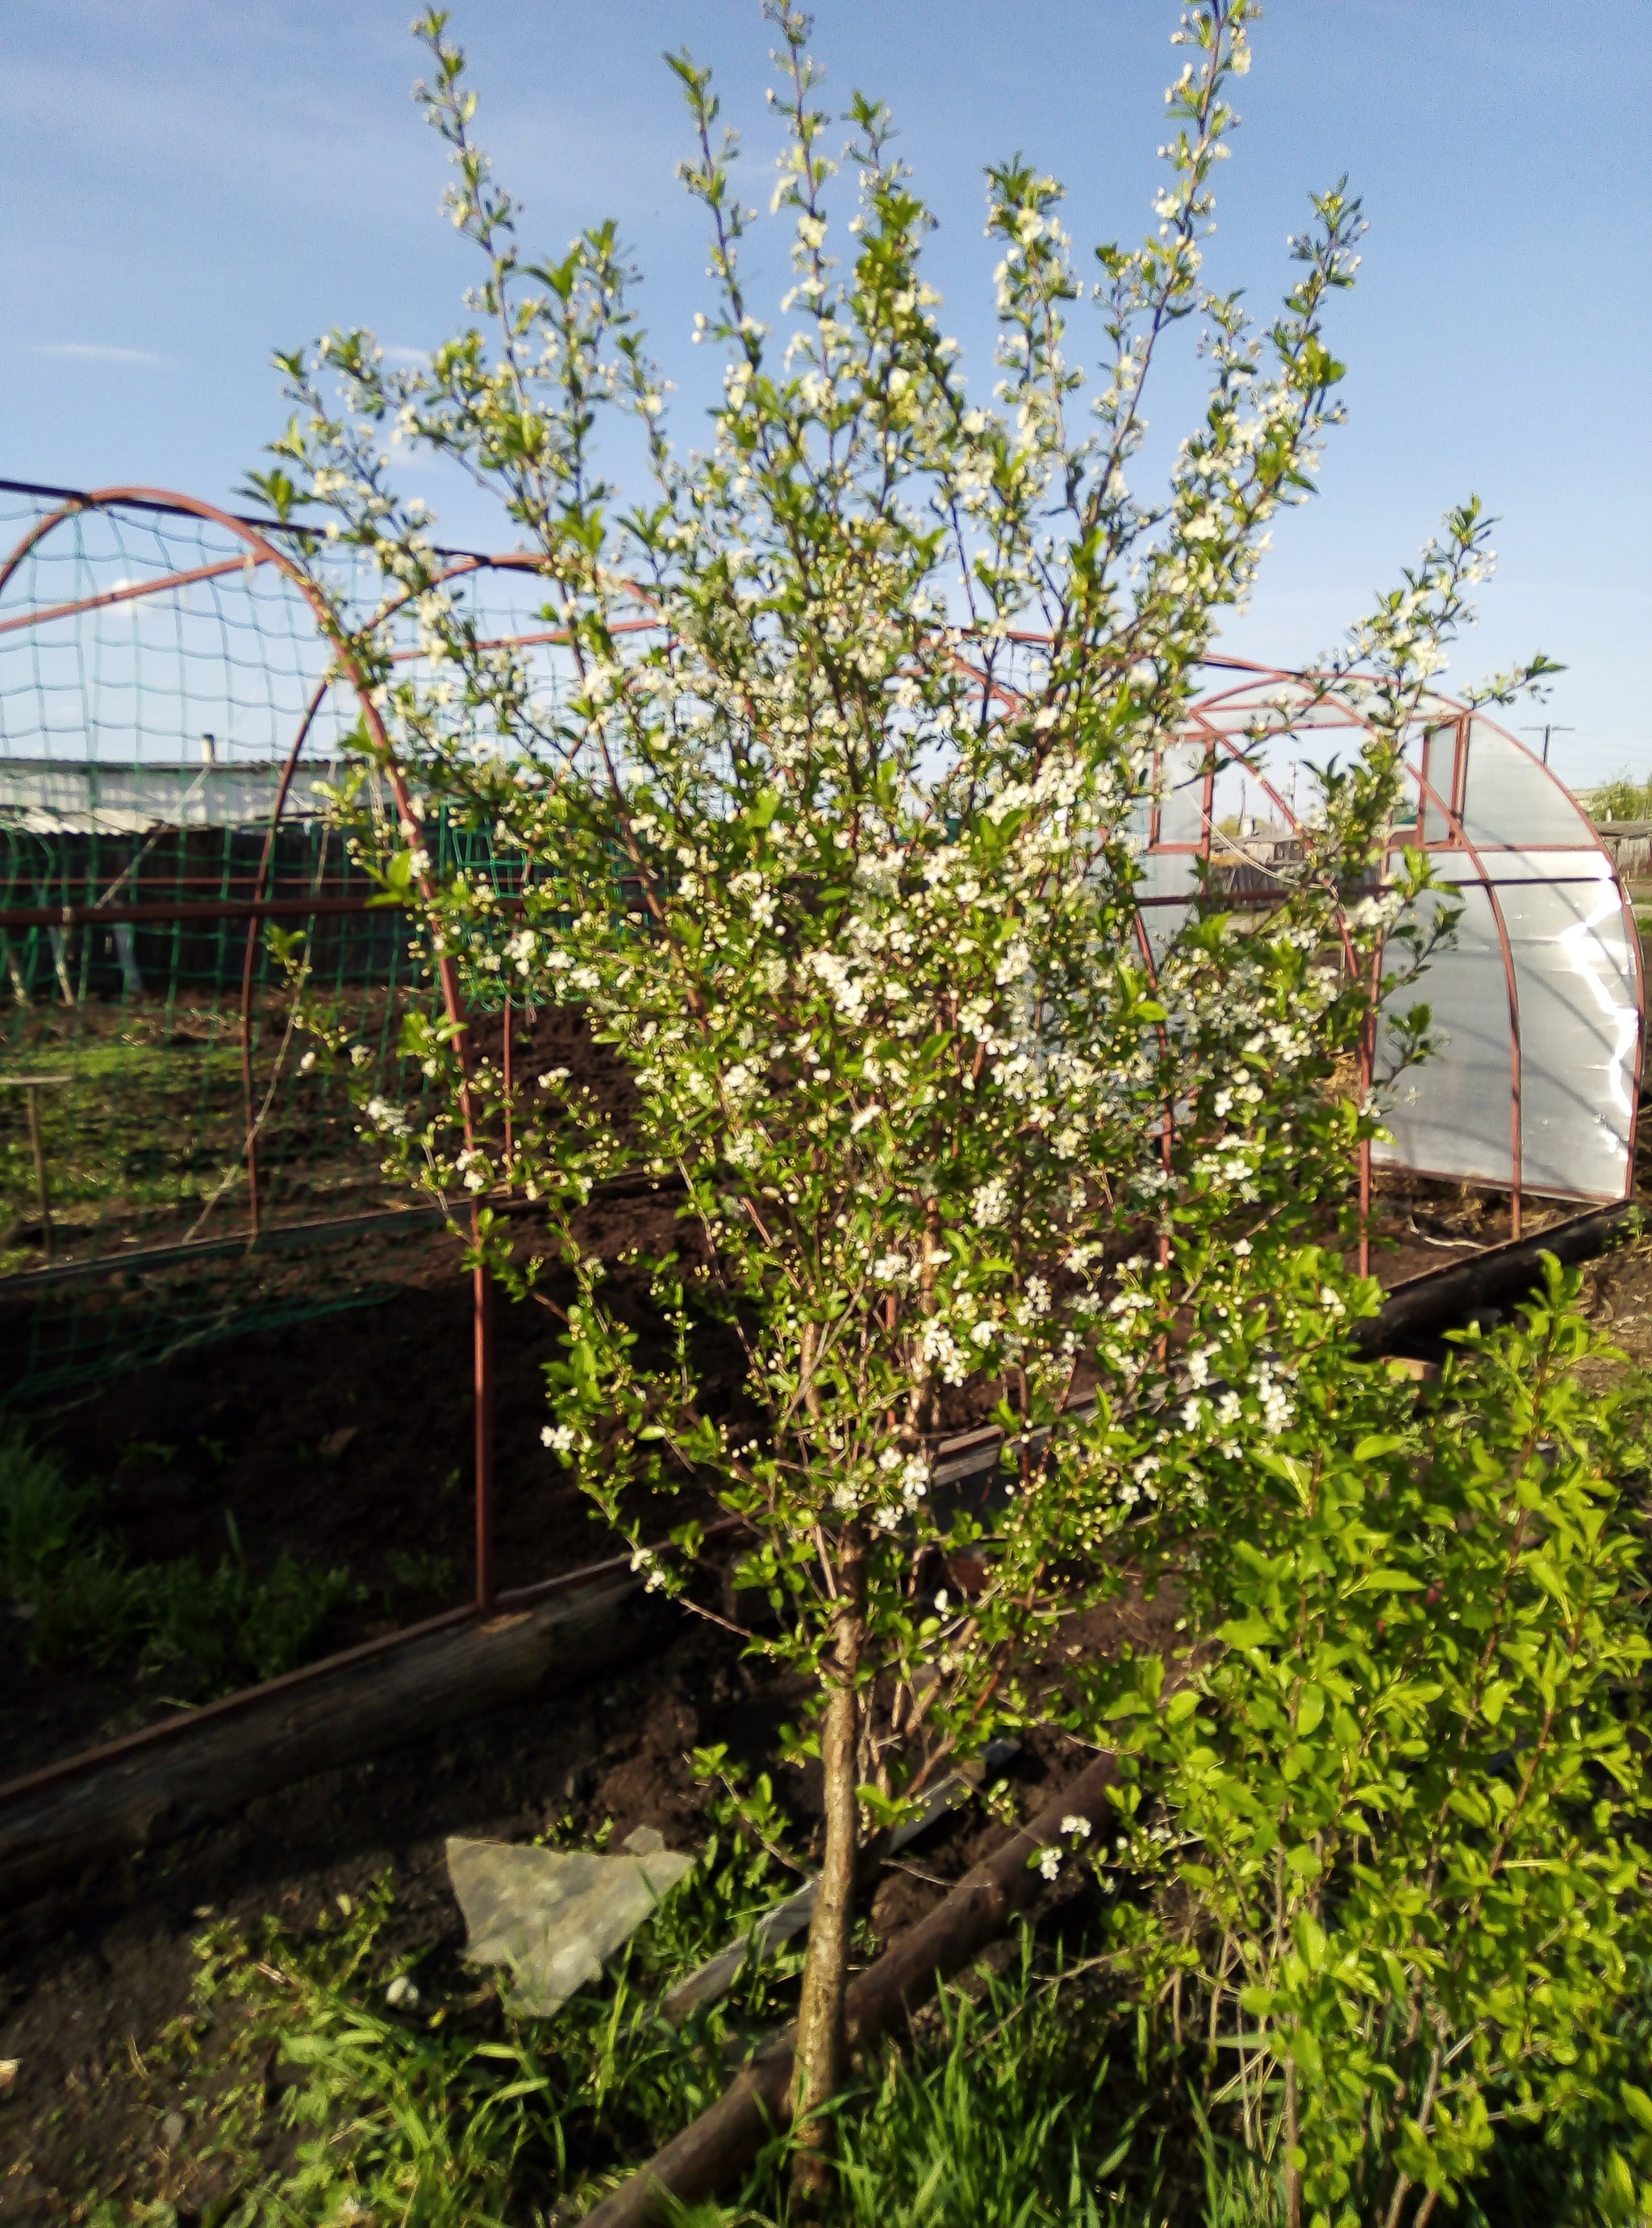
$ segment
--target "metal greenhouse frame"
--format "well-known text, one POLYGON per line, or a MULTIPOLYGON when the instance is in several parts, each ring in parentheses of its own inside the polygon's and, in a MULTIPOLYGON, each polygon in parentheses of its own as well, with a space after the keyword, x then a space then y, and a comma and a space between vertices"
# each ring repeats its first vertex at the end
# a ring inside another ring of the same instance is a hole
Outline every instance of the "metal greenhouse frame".
MULTIPOLYGON (((27 1245, 0 1231, 0 1297, 52 1322, 11 1373, 32 1389, 65 1384, 253 1322, 277 1323, 373 1293, 311 1275, 284 1286, 273 1264, 349 1243, 389 1246, 437 1219, 381 1194, 338 1103, 294 1055, 267 930, 297 928, 387 1075, 396 1070, 395 1015, 424 996, 405 933, 360 868, 330 847, 309 784, 335 772, 358 722, 374 736, 386 771, 379 810, 407 819, 411 801, 371 700, 292 553, 293 529, 162 490, 120 486, 85 493, 0 481, 0 949, 14 1008, 12 1037, 0 1036, 0 1113, 16 1132, 10 1159, 27 1245), (159 1173, 111 1130, 119 1182, 60 1205, 52 1188, 100 1107, 138 1076, 182 1138, 159 1173), (167 1053, 192 985, 208 1002, 194 1009, 189 1105, 168 1078, 167 1053)), ((1444 1047, 1387 1111, 1393 1144, 1361 1153, 1357 1178, 1365 1258, 1378 1168, 1506 1190, 1514 1237, 1530 1196, 1601 1202, 1632 1191, 1644 999, 1639 937, 1624 887, 1579 807, 1534 753, 1469 705, 1437 696, 1416 723, 1405 764, 1414 815, 1391 831, 1391 846, 1422 848, 1463 911, 1455 945, 1435 960, 1427 989, 1444 1047)), ((1284 765, 1359 729, 1359 712, 1312 676, 1211 659, 1210 687, 1162 752, 1157 799, 1142 834, 1141 944, 1149 960, 1210 895, 1260 909, 1280 887, 1303 836, 1284 765)), ((552 657, 562 636, 542 624, 528 556, 450 552, 447 578, 495 639, 552 657)), ((477 1602, 493 1604, 492 1353, 488 1280, 472 1272, 477 1602)), ((451 1022, 469 1021, 457 967, 439 957, 433 992, 451 1022)), ((1362 1083, 1381 1078, 1386 1026, 1374 989, 1362 1083)), ((522 862, 489 855, 506 903, 522 862)), ((476 839, 441 831, 449 858, 476 839)), ((995 670, 982 685, 1014 700, 995 670)))

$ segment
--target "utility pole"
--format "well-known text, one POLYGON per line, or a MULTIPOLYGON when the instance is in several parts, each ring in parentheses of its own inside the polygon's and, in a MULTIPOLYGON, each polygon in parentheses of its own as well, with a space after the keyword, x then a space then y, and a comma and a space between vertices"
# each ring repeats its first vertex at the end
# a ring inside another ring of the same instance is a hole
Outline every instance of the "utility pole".
POLYGON ((1577 732, 1575 727, 1553 723, 1545 723, 1540 726, 1532 725, 1522 727, 1522 733, 1541 733, 1543 739, 1542 748, 1542 762, 1546 766, 1549 764, 1550 739, 1553 733, 1560 733, 1577 732))

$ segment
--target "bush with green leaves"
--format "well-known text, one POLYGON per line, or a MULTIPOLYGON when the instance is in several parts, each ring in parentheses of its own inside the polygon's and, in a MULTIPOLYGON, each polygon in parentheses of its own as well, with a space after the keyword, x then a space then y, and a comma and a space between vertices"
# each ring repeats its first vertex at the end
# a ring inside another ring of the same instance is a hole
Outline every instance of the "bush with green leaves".
MULTIPOLYGON (((1305 1240, 1349 1229, 1349 1173, 1380 1113, 1356 1081, 1373 983, 1395 991, 1428 953, 1405 909, 1425 879, 1419 858, 1380 874, 1404 743, 1488 561, 1486 521, 1467 504, 1316 683, 1366 723, 1364 747, 1318 775, 1303 850, 1271 911, 1141 924, 1142 833, 1222 614, 1247 597, 1273 522, 1307 494, 1341 376, 1325 318, 1354 274, 1361 218, 1343 187, 1316 195, 1282 310, 1265 324, 1201 276, 1235 81, 1249 67, 1252 0, 1196 0, 1185 14, 1155 227, 1140 246, 1101 245, 1093 287, 1074 265, 1056 182, 1018 158, 987 173, 1000 337, 992 396, 970 396, 921 259, 930 224, 879 103, 856 93, 844 113, 855 204, 842 209, 806 19, 774 5, 784 142, 774 191, 794 266, 783 339, 759 313, 742 259, 752 224, 708 72, 676 56, 695 142, 682 176, 709 221, 714 296, 697 336, 726 359, 704 450, 677 449, 611 225, 534 261, 473 132, 475 99, 443 13, 420 24, 434 73, 420 97, 454 160, 451 216, 482 259, 471 322, 420 366, 394 370, 360 330, 282 357, 294 413, 257 491, 289 521, 364 713, 336 810, 387 898, 410 909, 446 1017, 408 1025, 427 1097, 364 1107, 387 1162, 466 1215, 477 1258, 562 1314, 547 1435, 659 1585, 683 1590, 713 1505, 746 1527, 746 1585, 767 1593, 777 1623, 752 1642, 809 1673, 827 1796, 824 1859, 800 2018, 801 2107, 819 2108, 840 2084, 852 1878, 861 1835, 954 1757, 1041 1706, 1021 1667, 1076 1602, 1120 1585, 1154 1508, 1167 1428, 1239 1312, 1265 1320, 1254 1364, 1175 1428, 1214 1461, 1269 1447, 1296 1412, 1295 1356, 1354 1304, 1335 1263, 1301 1274, 1305 1240), (564 658, 556 688, 478 624, 395 472, 394 444, 453 462, 497 497, 564 658), (466 1006, 515 1000, 575 1010, 629 1071, 624 1117, 555 1068, 514 1086, 467 1041, 466 1006), (627 1168, 678 1181, 683 1243, 652 1264, 656 1326, 642 1337, 582 1236, 592 1187, 627 1168), (1153 367, 1198 318, 1209 405, 1156 490, 1135 486, 1153 367), (930 1481, 935 1431, 994 1413, 1008 1428, 1005 1486, 989 1512, 938 1507, 930 1481), (1097 1379, 1106 1418, 1053 1484, 1027 1436, 1097 1379), (527 862, 519 900, 434 844, 442 816, 527 862), (365 623, 332 599, 327 551, 343 542, 379 567, 384 600, 365 623), (706 1382, 708 1325, 745 1355, 739 1420, 706 1382), (603 462, 628 428, 653 475, 627 509, 603 462), (538 1209, 530 1262, 490 1202, 506 1190, 538 1209), (1071 353, 1085 299, 1096 309, 1100 369, 1088 383, 1071 353), (673 1550, 657 1555, 650 1494, 671 1504, 673 1550), (388 777, 397 814, 368 813, 369 773, 388 777)), ((1405 1057, 1426 1048, 1427 1009, 1393 1030, 1405 1057)))
MULTIPOLYGON (((1178 2044, 1201 2043, 1207 2105, 1230 2109, 1251 2150, 1276 2167, 1284 2221, 1418 2228, 1482 2173, 1499 2129, 1589 2129, 1588 2218, 1638 2224, 1652 2206, 1652 2084, 1626 2015, 1645 1999, 1649 1876, 1641 1510, 1623 1488, 1644 1459, 1628 1393, 1585 1390, 1577 1365, 1605 1351, 1576 1307, 1577 1286, 1550 1263, 1546 1296, 1508 1331, 1462 1338, 1438 1385, 1417 1401, 1409 1379, 1354 1362, 1335 1333, 1296 1355, 1295 1415, 1271 1444, 1225 1465, 1166 1443, 1156 1547, 1175 1567, 1189 1643, 1181 1650, 1085 1670, 1074 1723, 1127 1754, 1116 1845, 1099 1853, 1100 1877, 1120 1896, 1118 1954, 1178 2044)), ((1238 1378, 1269 1328, 1259 1312, 1235 1316, 1211 1368, 1238 1378)))
POLYGON ((1652 817, 1652 780, 1636 781, 1625 771, 1609 782, 1585 794, 1583 800, 1594 821, 1635 821, 1652 817))

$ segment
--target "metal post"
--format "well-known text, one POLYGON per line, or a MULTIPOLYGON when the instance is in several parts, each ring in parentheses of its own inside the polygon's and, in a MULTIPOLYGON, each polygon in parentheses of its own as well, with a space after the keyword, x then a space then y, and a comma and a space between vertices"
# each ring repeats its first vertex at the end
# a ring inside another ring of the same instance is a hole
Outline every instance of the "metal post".
POLYGON ((1541 758, 1545 767, 1549 764, 1551 736, 1555 733, 1576 732, 1575 727, 1552 722, 1529 725, 1522 728, 1523 733, 1541 733, 1543 739, 1541 758))
MULTIPOLYGON (((1361 1028, 1360 1072, 1361 1088, 1361 1111, 1371 1094, 1374 1075, 1377 1019, 1380 995, 1383 944, 1380 938, 1373 952, 1369 996, 1361 1028)), ((1358 1190, 1359 1214, 1358 1272, 1362 1277, 1371 1275, 1372 1164, 1371 1139, 1367 1136, 1361 1140, 1358 1154, 1358 1190)))
MULTIPOLYGON (((473 1270, 475 1446, 475 1551, 477 1607, 484 1617, 492 1611, 494 1594, 493 1540, 494 1528, 492 1417, 493 1404, 490 1277, 479 1258, 473 1270)), ((473 1237, 480 1235, 473 1213, 473 1237)))
POLYGON ((508 992, 503 1001, 502 1040, 502 1079, 503 1096, 503 1139, 505 1157, 508 1164, 512 1157, 514 1143, 512 1093, 513 1089, 512 1016, 510 998, 508 992))
POLYGON ((49 926, 47 932, 54 970, 62 1001, 67 1008, 75 1008, 76 1001, 68 970, 68 949, 67 931, 60 926, 49 926))
POLYGON ((144 995, 144 983, 137 957, 134 931, 131 922, 114 923, 112 932, 115 954, 122 973, 124 996, 129 1000, 141 999, 144 995))

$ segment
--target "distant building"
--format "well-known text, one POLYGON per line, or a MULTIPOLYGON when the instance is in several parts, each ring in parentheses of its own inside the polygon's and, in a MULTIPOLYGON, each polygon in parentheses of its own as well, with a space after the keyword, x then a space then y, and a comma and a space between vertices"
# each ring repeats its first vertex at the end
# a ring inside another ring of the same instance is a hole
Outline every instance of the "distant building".
MULTIPOLYGON (((0 830, 44 836, 145 835, 156 829, 227 829, 269 825, 284 770, 279 761, 170 763, 130 763, 0 757, 0 830)), ((319 816, 311 784, 336 771, 330 765, 311 764, 295 778, 283 816, 285 825, 319 816)))
POLYGON ((1610 856, 1620 876, 1626 881, 1652 877, 1652 820, 1604 821, 1595 823, 1596 833, 1603 848, 1610 856))

